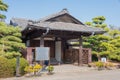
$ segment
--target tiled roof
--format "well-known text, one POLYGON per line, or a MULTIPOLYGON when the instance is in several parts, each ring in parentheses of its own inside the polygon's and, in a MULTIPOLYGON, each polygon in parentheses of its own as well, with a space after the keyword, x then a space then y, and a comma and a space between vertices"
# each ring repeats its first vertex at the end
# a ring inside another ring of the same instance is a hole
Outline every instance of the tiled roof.
MULTIPOLYGON (((23 31, 28 27, 33 26, 39 28, 44 28, 48 27, 53 30, 60 30, 69 31, 84 32, 89 33, 96 32, 94 33, 98 34, 106 32, 102 29, 98 28, 90 27, 82 23, 82 24, 69 23, 63 22, 54 22, 56 21, 52 22, 48 21, 48 20, 62 15, 67 14, 71 16, 72 17, 67 10, 68 9, 63 9, 63 10, 57 13, 46 17, 41 19, 41 20, 36 21, 30 20, 19 18, 12 18, 11 21, 12 25, 17 25, 21 27, 23 31), (29 23, 29 26, 28 25, 29 23)), ((73 18, 75 19, 74 16, 73 18)))
POLYGON ((55 17, 68 13, 66 14, 70 14, 69 13, 67 9, 63 9, 63 10, 59 12, 45 17, 39 20, 38 22, 43 22, 55 17))
POLYGON ((30 21, 31 20, 29 20, 22 18, 13 18, 10 20, 10 24, 14 26, 19 26, 23 31, 25 29, 30 21))
POLYGON ((47 28, 48 27, 52 30, 58 30, 69 31, 82 32, 90 33, 95 32, 96 34, 106 32, 102 30, 104 29, 92 27, 90 27, 86 25, 75 24, 71 23, 59 22, 40 22, 42 23, 31 24, 29 25, 34 26, 38 28, 47 28))

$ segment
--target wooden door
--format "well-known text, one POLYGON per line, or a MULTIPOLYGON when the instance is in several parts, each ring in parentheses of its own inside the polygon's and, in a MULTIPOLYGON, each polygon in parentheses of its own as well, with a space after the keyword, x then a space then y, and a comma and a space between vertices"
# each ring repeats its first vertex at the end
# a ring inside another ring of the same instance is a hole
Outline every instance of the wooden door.
POLYGON ((53 41, 45 41, 44 44, 45 47, 49 47, 50 49, 50 58, 55 58, 55 42, 53 41))

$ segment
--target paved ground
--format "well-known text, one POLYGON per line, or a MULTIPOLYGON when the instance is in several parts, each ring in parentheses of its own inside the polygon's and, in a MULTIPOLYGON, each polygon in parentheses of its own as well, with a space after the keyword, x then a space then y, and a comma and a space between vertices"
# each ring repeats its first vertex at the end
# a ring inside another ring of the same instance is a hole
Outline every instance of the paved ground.
POLYGON ((120 80, 120 69, 114 70, 105 70, 99 71, 91 69, 93 68, 81 67, 70 65, 62 65, 60 66, 55 66, 55 71, 53 72, 56 72, 52 75, 48 75, 44 73, 40 76, 32 77, 16 77, 18 78, 14 77, 15 78, 0 79, 1 80, 120 80))

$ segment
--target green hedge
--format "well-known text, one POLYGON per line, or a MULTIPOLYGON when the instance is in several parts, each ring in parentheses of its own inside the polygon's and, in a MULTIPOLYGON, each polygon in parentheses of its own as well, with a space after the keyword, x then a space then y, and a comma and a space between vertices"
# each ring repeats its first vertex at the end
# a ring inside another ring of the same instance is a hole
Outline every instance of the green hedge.
POLYGON ((2 78, 7 77, 15 76, 14 75, 14 71, 13 66, 8 59, 4 58, 5 57, 0 57, 0 78, 4 77, 2 78))
MULTIPOLYGON (((16 58, 11 59, 7 59, 3 57, 0 57, 0 78, 3 77, 10 77, 15 76, 16 66, 16 58)), ((24 68, 28 65, 28 63, 24 58, 20 58, 20 75, 22 75, 26 72, 24 72, 24 68)))

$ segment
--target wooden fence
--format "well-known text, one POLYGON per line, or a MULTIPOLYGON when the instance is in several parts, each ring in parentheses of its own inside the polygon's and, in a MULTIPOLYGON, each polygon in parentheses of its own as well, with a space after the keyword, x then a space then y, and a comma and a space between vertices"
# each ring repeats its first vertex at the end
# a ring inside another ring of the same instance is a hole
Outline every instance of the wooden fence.
MULTIPOLYGON (((78 61, 79 59, 79 49, 67 49, 65 53, 65 63, 74 63, 72 64, 77 63, 80 61, 78 61)), ((91 62, 91 49, 89 48, 82 48, 82 62, 83 64, 87 64, 91 62)))

